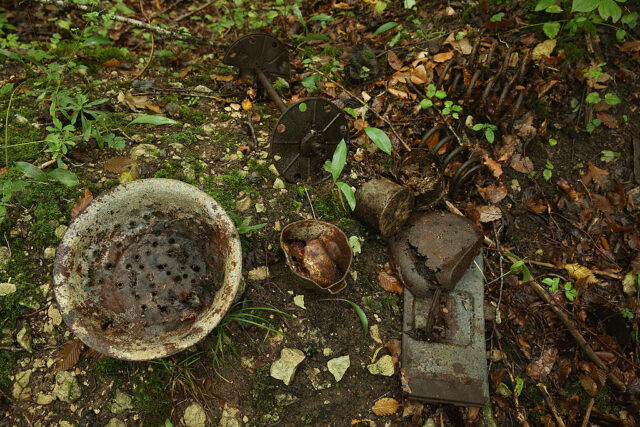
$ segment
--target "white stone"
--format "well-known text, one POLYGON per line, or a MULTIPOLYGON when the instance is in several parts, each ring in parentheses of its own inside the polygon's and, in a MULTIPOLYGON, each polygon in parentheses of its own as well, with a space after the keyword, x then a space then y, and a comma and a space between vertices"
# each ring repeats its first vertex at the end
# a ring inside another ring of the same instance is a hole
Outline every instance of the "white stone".
POLYGON ((239 414, 239 410, 235 408, 228 406, 228 404, 225 404, 219 424, 220 427, 240 427, 241 425, 238 419, 239 414))
POLYGON ((59 225, 55 230, 55 232, 54 233, 57 238, 61 239, 64 235, 66 232, 68 228, 66 225, 59 225))
POLYGON ((116 390, 115 398, 111 403, 110 407, 110 411, 114 414, 119 414, 129 410, 133 409, 134 406, 132 397, 125 393, 119 390, 116 390))
POLYGON ((295 305, 303 309, 306 309, 304 301, 304 295, 296 295, 293 300, 295 305))
POLYGON ((193 403, 188 407, 186 409, 183 416, 183 421, 186 427, 205 427, 207 422, 207 417, 205 412, 202 406, 197 403, 193 403))
POLYGON ((276 178, 274 181, 273 188, 276 189, 284 189, 286 188, 284 183, 281 178, 276 178))
POLYGON ((48 310, 48 315, 51 320, 51 321, 54 326, 58 326, 61 325, 63 319, 62 318, 60 311, 53 305, 51 305, 48 310))
POLYGON ((156 146, 152 144, 147 144, 143 143, 136 146, 131 149, 129 155, 130 158, 135 161, 139 159, 143 160, 148 159, 157 159, 165 153, 156 146))
POLYGON ((213 91, 209 88, 203 85, 199 85, 194 88, 194 91, 209 93, 213 91))
POLYGON ((45 259, 51 259, 55 258, 56 250, 56 249, 52 247, 49 247, 44 250, 44 255, 43 255, 45 259))
POLYGON ((331 348, 327 347, 323 349, 323 354, 325 357, 329 357, 329 356, 333 355, 333 350, 331 348))
POLYGON ((30 329, 28 324, 25 322, 20 330, 17 334, 16 339, 19 345, 28 352, 31 353, 32 351, 32 338, 30 329))
POLYGON ((40 405, 47 405, 51 403, 55 400, 54 396, 50 394, 39 393, 36 399, 36 403, 40 405))
POLYGON ((279 173, 275 165, 271 164, 268 168, 274 175, 279 176, 279 173))
POLYGON ((63 402, 72 403, 79 399, 82 394, 82 391, 76 377, 71 372, 65 371, 61 371, 56 374, 56 383, 53 392, 56 397, 63 402))
POLYGON ((0 283, 0 296, 3 296, 14 293, 16 292, 16 288, 15 284, 9 283, 0 283))
POLYGON ((305 356, 303 352, 297 349, 284 348, 282 349, 280 358, 271 365, 270 374, 272 377, 283 381, 285 385, 289 385, 293 379, 298 366, 305 358, 305 356))
POLYGON ((327 366, 329 371, 334 377, 337 383, 343 378, 346 371, 350 366, 350 359, 349 355, 342 356, 332 359, 327 362, 327 366))
POLYGON ((32 372, 30 368, 29 370, 22 371, 16 374, 12 393, 14 398, 18 400, 23 400, 28 398, 31 394, 31 390, 28 386, 32 372))
POLYGON ((393 360, 390 355, 384 355, 376 362, 367 366, 370 373, 374 375, 391 376, 394 374, 395 370, 393 360))
POLYGON ((0 266, 7 264, 10 261, 11 257, 11 253, 10 249, 6 246, 0 246, 0 266))
POLYGON ((261 213, 265 212, 265 205, 262 203, 257 203, 256 202, 255 207, 257 213, 261 213))
POLYGON ((375 324, 370 326, 370 335, 373 340, 377 343, 382 344, 382 341, 379 334, 379 325, 375 324))
POLYGON ((126 424, 122 421, 114 417, 115 418, 111 418, 105 427, 126 427, 126 424))
POLYGON ((256 268, 248 272, 248 279, 250 280, 257 281, 266 280, 269 276, 269 270, 267 266, 263 266, 256 268))

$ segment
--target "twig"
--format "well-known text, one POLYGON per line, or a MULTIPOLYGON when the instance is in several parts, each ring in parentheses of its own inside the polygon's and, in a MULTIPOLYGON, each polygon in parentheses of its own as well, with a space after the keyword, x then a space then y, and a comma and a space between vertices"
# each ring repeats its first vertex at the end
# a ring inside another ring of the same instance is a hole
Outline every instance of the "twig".
POLYGON ((33 316, 40 312, 44 311, 46 309, 50 306, 50 303, 49 303, 37 310, 22 316, 22 318, 28 318, 33 316))
MULTIPOLYGON (((500 308, 502 298, 504 279, 503 262, 504 258, 502 254, 502 251, 498 251, 499 256, 500 278, 500 286, 498 300, 496 310, 496 323, 501 323, 501 319, 500 308)), ((499 248, 499 240, 497 231, 494 223, 493 227, 494 231, 496 248, 499 248)))
POLYGON ((628 387, 608 369, 606 365, 594 351, 574 325, 573 321, 569 319, 563 311, 544 288, 534 280, 527 282, 533 289, 539 297, 547 303, 565 326, 573 338, 575 339, 579 346, 591 360, 593 362, 601 369, 607 373, 607 377, 616 388, 622 392, 626 392, 628 387))
POLYGON ((214 1, 210 1, 208 2, 202 6, 192 11, 186 13, 174 19, 173 22, 178 22, 188 17, 205 9, 210 6, 213 2, 214 1))
MULTIPOLYGON (((562 269, 551 263, 537 261, 531 260, 525 260, 525 262, 531 265, 535 265, 553 269, 562 269)), ((597 270, 590 269, 595 274, 619 280, 623 278, 618 274, 597 270)))
POLYGON ((56 161, 56 159, 51 159, 38 166, 40 169, 44 169, 49 166, 55 163, 56 161))
POLYGON ((588 405, 585 416, 584 418, 581 426, 583 427, 587 427, 592 409, 594 405, 594 398, 591 398, 588 405))
POLYGON ((252 143, 250 144, 250 148, 256 148, 258 147, 258 143, 254 129, 250 118, 244 122, 248 127, 250 131, 252 139, 252 143))
POLYGON ((154 37, 152 33, 151 35, 151 49, 147 63, 141 72, 136 76, 135 75, 135 79, 139 79, 147 70, 149 67, 151 63, 153 58, 155 45, 154 41, 154 37))
POLYGON ((546 387, 543 383, 537 383, 537 387, 541 392, 545 401, 551 410, 553 416, 554 416, 556 423, 558 427, 566 427, 562 419, 559 415, 555 406, 550 396, 546 387))
MULTIPOLYGON (((367 103, 353 94, 341 84, 323 72, 315 68, 310 67, 310 69, 324 76, 328 80, 332 82, 353 99, 358 101, 362 105, 366 107, 367 103)), ((409 153, 411 149, 396 131, 390 121, 382 116, 376 111, 370 108, 369 111, 372 111, 377 118, 381 120, 388 125, 397 139, 409 153)))
MULTIPOLYGON (((151 31, 159 35, 183 41, 187 41, 196 42, 200 44, 207 45, 214 47, 222 47, 223 43, 218 43, 195 36, 184 34, 174 30, 170 30, 134 19, 117 15, 113 15, 110 19, 126 24, 151 31)), ((106 11, 88 7, 89 6, 69 2, 62 0, 35 0, 36 2, 47 5, 54 5, 59 7, 75 9, 85 12, 97 12, 100 14, 106 14, 106 11)))
POLYGON ((308 193, 307 189, 305 187, 305 193, 311 208, 312 212, 312 213, 314 220, 317 219, 316 216, 312 202, 308 193))

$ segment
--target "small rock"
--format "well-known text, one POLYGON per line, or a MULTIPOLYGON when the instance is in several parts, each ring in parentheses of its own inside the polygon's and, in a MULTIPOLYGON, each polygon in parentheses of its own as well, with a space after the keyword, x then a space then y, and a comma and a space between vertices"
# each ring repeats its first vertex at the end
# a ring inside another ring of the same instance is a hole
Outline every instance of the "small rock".
POLYGON ((56 249, 52 247, 49 247, 44 250, 44 255, 43 255, 45 259, 51 259, 55 258, 56 250, 56 249))
POLYGON ((236 203, 236 210, 239 212, 244 212, 248 210, 251 206, 252 201, 250 197, 248 195, 236 203))
POLYGON ((370 373, 374 375, 391 376, 393 375, 395 371, 392 357, 389 355, 384 355, 376 362, 367 366, 370 373))
POLYGON ((215 134, 216 130, 216 126, 214 124, 206 123, 208 124, 204 124, 202 127, 203 132, 208 135, 212 135, 215 134))
POLYGON ((317 368, 310 368, 305 371, 311 382, 313 388, 318 391, 326 389, 332 386, 330 381, 326 381, 321 378, 321 371, 317 368))
POLYGON ((326 357, 328 357, 332 355, 333 354, 333 350, 331 348, 327 347, 323 349, 323 355, 326 357))
POLYGON ((186 427, 206 427, 207 418, 206 414, 202 406, 197 403, 193 403, 188 407, 186 409, 183 416, 183 421, 186 427))
POLYGON ((433 418, 432 419, 431 417, 427 419, 424 424, 423 427, 437 427, 437 425, 433 418))
POLYGON ((509 389, 507 385, 501 382, 496 388, 496 392, 503 397, 507 398, 511 396, 513 392, 509 389))
POLYGON ((76 377, 69 371, 61 371, 56 374, 56 383, 54 387, 53 394, 60 400, 67 403, 72 403, 79 399, 82 394, 82 391, 76 377))
POLYGON ((249 182, 254 184, 258 183, 262 181, 262 177, 259 172, 255 171, 253 172, 247 176, 247 178, 249 182))
POLYGON ((304 295, 296 295, 293 300, 295 305, 303 309, 306 309, 304 302, 304 295))
POLYGON ((75 424, 72 423, 65 420, 60 420, 59 423, 59 427, 76 427, 75 424))
POLYGON ((262 203, 257 203, 256 202, 255 207, 257 213, 261 213, 265 212, 265 205, 262 203))
POLYGON ((0 266, 5 265, 10 261, 11 257, 11 253, 10 249, 6 246, 0 246, 0 266))
POLYGON ((220 427, 240 427, 241 425, 240 421, 236 418, 239 416, 239 410, 235 408, 228 406, 228 404, 225 404, 219 424, 220 427))
POLYGON ((640 209, 640 187, 635 187, 627 192, 627 209, 632 212, 637 210, 640 209))
POLYGON ((130 158, 135 161, 139 159, 142 160, 151 160, 156 159, 164 155, 164 151, 159 149, 156 145, 143 143, 136 146, 132 148, 129 154, 130 158))
POLYGON ((3 296, 14 293, 16 292, 16 288, 15 284, 9 283, 0 283, 0 296, 3 296))
POLYGON ((133 401, 132 397, 125 393, 119 390, 116 390, 116 394, 114 399, 111 404, 110 409, 113 414, 119 414, 134 408, 133 401))
POLYGON ((47 405, 51 403, 55 400, 54 396, 50 394, 39 393, 36 399, 36 403, 40 405, 47 405))
POLYGON ((193 181, 196 179, 196 172, 193 166, 192 165, 183 163, 183 171, 182 173, 184 178, 188 180, 193 181))
POLYGON ((23 400, 28 398, 31 394, 31 390, 28 386, 32 372, 30 368, 29 370, 21 371, 15 375, 15 381, 13 385, 13 389, 12 393, 14 398, 18 400, 23 400))
POLYGON ((15 114, 15 118, 17 123, 20 124, 24 124, 28 123, 28 120, 23 116, 19 114, 15 114))
POLYGON ((349 355, 342 356, 332 359, 327 362, 327 366, 329 371, 334 377, 337 383, 343 378, 346 371, 350 366, 350 359, 349 355))
POLYGON ((62 321, 62 317, 60 312, 55 306, 51 305, 48 310, 48 315, 51 320, 52 324, 55 326, 57 326, 61 325, 62 321))
POLYGON ((19 345, 28 352, 31 353, 32 351, 32 338, 30 328, 28 324, 25 322, 20 330, 17 334, 16 339, 19 345))
POLYGON ((179 113, 180 112, 180 108, 178 104, 171 102, 169 103, 167 103, 164 108, 165 112, 172 116, 179 113))
POLYGON ((250 280, 257 281, 266 280, 269 276, 269 270, 267 266, 263 266, 256 268, 248 272, 248 279, 250 280))
POLYGON ((180 152, 185 148, 183 144, 179 143, 170 143, 169 145, 174 148, 175 151, 176 149, 176 152, 180 152))
POLYGON ((291 394, 287 393, 281 393, 275 395, 275 398, 278 405, 281 406, 285 407, 297 402, 299 399, 295 396, 291 394))
POLYGON ((122 421, 114 417, 115 418, 111 418, 105 427, 126 427, 126 424, 122 421))
POLYGON ((377 343, 382 344, 382 341, 379 334, 379 325, 375 324, 371 325, 369 330, 371 338, 377 343))
POLYGON ((279 176, 279 173, 275 165, 271 164, 268 168, 274 175, 279 176))
POLYGON ((272 377, 283 381, 285 385, 289 385, 291 382, 294 376, 298 366, 305 358, 305 356, 303 352, 297 349, 284 348, 282 349, 280 358, 271 365, 270 374, 272 377))
POLYGON ((199 85, 194 88, 194 91, 209 93, 213 91, 209 88, 203 85, 199 85))
POLYGON ((284 183, 281 178, 276 178, 274 182, 273 187, 275 189, 284 189, 286 188, 284 183))
POLYGON ((58 239, 62 239, 68 228, 68 226, 64 225, 60 225, 54 230, 55 235, 58 239))

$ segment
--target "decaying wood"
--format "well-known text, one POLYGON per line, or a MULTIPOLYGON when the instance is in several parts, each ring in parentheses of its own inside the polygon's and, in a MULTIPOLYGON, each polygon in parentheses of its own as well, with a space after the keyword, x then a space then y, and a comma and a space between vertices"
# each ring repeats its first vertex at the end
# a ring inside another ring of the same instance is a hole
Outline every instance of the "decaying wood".
POLYGON ((562 419, 559 415, 556 407, 551 398, 545 385, 541 383, 537 383, 537 387, 541 392, 545 401, 549 407, 555 420, 558 427, 566 427, 562 419))

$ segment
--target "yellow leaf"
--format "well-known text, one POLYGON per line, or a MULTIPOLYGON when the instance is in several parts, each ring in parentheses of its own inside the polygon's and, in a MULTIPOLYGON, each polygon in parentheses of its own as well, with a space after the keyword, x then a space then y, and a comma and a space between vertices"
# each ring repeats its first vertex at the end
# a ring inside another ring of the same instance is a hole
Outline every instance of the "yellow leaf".
POLYGON ((394 414, 398 409, 401 405, 399 402, 392 398, 382 398, 376 402, 372 409, 375 414, 379 416, 385 416, 394 414))
POLYGON ((122 184, 133 181, 139 178, 140 173, 140 169, 138 165, 134 162, 129 169, 124 171, 120 176, 119 181, 122 184))
POLYGON ((557 39, 550 39, 536 45, 532 53, 532 59, 536 60, 543 56, 550 56, 555 48, 557 43, 557 39))
POLYGON ((571 277, 577 281, 582 282, 589 285, 598 283, 598 281, 591 270, 579 264, 564 264, 564 269, 568 272, 571 277))
POLYGON ((244 111, 248 111, 251 110, 252 106, 252 101, 248 99, 244 99, 242 102, 242 107, 244 111))
POLYGON ((635 295, 636 292, 637 276, 633 271, 631 271, 625 275, 622 282, 623 288, 623 292, 628 295, 631 296, 635 295))

